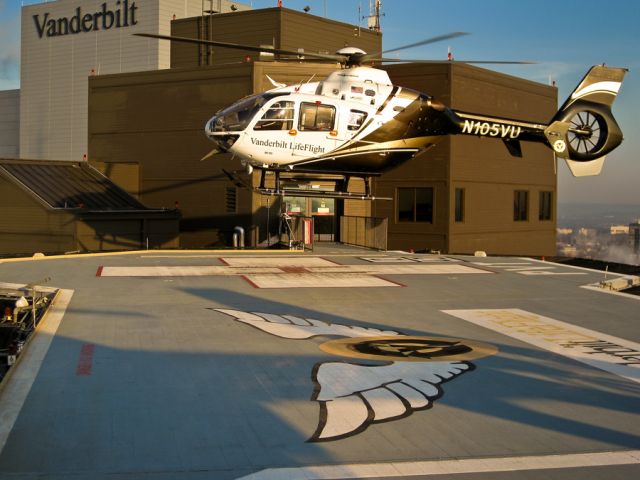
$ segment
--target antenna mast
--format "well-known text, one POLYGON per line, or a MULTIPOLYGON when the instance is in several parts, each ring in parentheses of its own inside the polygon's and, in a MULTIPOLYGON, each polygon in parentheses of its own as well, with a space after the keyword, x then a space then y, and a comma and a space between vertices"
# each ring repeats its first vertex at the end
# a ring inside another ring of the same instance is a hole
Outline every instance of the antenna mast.
POLYGON ((381 30, 380 21, 382 4, 381 0, 370 0, 370 13, 368 17, 368 28, 373 31, 380 32, 381 30))

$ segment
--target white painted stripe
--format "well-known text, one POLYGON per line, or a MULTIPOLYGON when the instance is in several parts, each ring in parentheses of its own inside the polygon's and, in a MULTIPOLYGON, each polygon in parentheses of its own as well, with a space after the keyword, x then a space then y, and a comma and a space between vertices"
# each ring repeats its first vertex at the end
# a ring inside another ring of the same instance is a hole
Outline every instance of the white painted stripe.
POLYGON ((640 450, 625 451, 513 457, 441 460, 409 462, 398 462, 334 465, 268 469, 242 477, 237 480, 325 480, 379 478, 389 478, 454 474, 500 472, 511 472, 533 470, 560 469, 640 464, 640 450))
MULTIPOLYGON (((4 448, 9 435, 22 408, 58 328, 73 294, 73 290, 59 290, 57 297, 39 324, 35 334, 31 339, 20 356, 18 362, 14 365, 5 379, 0 390, 0 454, 4 448)), ((39 292, 46 289, 38 287, 39 292)))
MULTIPOLYGON (((154 276, 192 276, 225 275, 278 274, 282 277, 292 274, 296 274, 282 269, 289 267, 298 267, 303 268, 310 273, 318 275, 341 274, 386 275, 397 275, 414 274, 418 275, 431 274, 491 274, 492 272, 456 263, 436 264, 423 263, 395 264, 340 265, 325 261, 318 266, 305 266, 301 264, 290 263, 282 264, 278 267, 269 265, 265 258, 262 266, 250 263, 246 266, 131 266, 104 266, 99 273, 100 277, 125 276, 137 276, 141 277, 154 276)), ((275 266, 278 262, 273 262, 275 266)))
POLYGON ((361 257, 362 260, 367 261, 371 263, 412 263, 415 261, 411 258, 399 257, 361 257))
POLYGON ((471 262, 471 263, 482 266, 494 266, 499 267, 516 266, 520 266, 524 265, 526 266, 533 265, 529 262, 481 262, 475 261, 477 262, 471 262))
MULTIPOLYGON (((340 266, 347 269, 351 272, 365 273, 377 275, 390 275, 397 274, 401 275, 410 274, 490 274, 493 272, 455 263, 445 263, 441 264, 425 263, 419 263, 415 264, 399 264, 395 265, 385 264, 353 265, 340 266)), ((315 272, 319 272, 323 270, 321 267, 310 269, 315 272)))
POLYGON ((635 382, 640 383, 640 344, 616 337, 518 309, 477 309, 473 310, 443 310, 443 312, 538 347, 589 365, 635 382))
POLYGON ((524 272, 524 271, 545 270, 553 269, 554 268, 550 266, 546 267, 542 267, 529 266, 525 267, 509 267, 505 268, 505 271, 524 272))
POLYGON ((532 275, 530 276, 537 275, 570 275, 574 276, 579 275, 587 275, 586 273, 578 272, 559 272, 551 270, 538 270, 534 271, 527 270, 517 271, 517 273, 524 275, 532 275))
POLYGON ((470 262, 479 266, 482 265, 497 268, 504 268, 505 271, 514 272, 524 275, 584 275, 587 273, 567 272, 559 272, 555 269, 562 266, 561 264, 557 264, 546 262, 540 262, 546 265, 537 267, 532 263, 504 262, 470 262))
POLYGON ((585 87, 577 91, 572 94, 571 99, 577 99, 600 90, 604 93, 608 93, 613 95, 617 94, 621 86, 621 82, 607 81, 601 81, 603 82, 598 82, 585 87))
POLYGON ((337 266, 334 262, 329 261, 320 257, 234 257, 224 257, 220 259, 230 266, 235 267, 302 267, 337 266))
POLYGON ((104 266, 100 273, 100 277, 163 277, 196 276, 235 275, 242 275, 254 273, 282 273, 282 270, 274 267, 257 267, 235 268, 224 266, 148 266, 124 267, 114 266, 112 267, 104 266))
POLYGON ((245 278, 258 288, 335 288, 358 287, 397 287, 401 285, 375 276, 357 274, 337 274, 325 273, 319 274, 311 273, 269 274, 246 275, 245 278))
POLYGON ((423 263, 446 262, 460 262, 460 260, 446 257, 436 256, 417 256, 413 257, 360 257, 360 259, 371 263, 423 263))

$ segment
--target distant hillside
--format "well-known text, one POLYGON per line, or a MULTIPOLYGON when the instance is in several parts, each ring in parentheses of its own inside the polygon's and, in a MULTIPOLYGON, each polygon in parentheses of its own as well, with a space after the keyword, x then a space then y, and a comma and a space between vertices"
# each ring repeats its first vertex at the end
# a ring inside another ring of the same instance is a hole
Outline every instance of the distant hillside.
POLYGON ((612 225, 627 225, 635 221, 640 218, 640 205, 618 205, 592 204, 558 203, 557 224, 558 227, 574 228, 587 228, 608 229, 612 225))

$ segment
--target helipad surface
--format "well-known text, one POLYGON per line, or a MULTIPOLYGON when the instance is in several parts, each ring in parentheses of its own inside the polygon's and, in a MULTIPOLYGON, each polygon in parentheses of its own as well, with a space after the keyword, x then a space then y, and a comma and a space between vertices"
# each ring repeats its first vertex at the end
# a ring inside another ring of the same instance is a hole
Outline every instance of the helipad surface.
POLYGON ((13 262, 0 260, 0 282, 23 284, 51 276, 48 286, 63 289, 45 323, 0 391, 0 478, 177 479, 447 478, 452 479, 610 479, 640 477, 640 297, 614 295, 581 287, 603 281, 603 273, 525 259, 371 253, 352 249, 347 255, 332 250, 323 255, 239 253, 140 253, 13 262))

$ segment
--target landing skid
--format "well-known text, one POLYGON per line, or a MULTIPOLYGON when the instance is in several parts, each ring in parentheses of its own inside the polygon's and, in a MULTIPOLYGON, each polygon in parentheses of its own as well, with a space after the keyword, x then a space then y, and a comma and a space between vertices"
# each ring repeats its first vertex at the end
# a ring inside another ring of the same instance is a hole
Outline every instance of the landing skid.
POLYGON ((269 188, 265 186, 266 176, 267 170, 261 168, 261 173, 260 186, 254 187, 250 182, 238 175, 239 172, 233 172, 223 171, 235 185, 250 189, 263 195, 272 196, 286 196, 320 198, 354 199, 371 201, 376 200, 393 200, 389 197, 379 197, 371 195, 371 175, 364 176, 360 174, 356 175, 328 172, 323 177, 321 173, 311 171, 305 172, 297 171, 297 173, 312 173, 319 176, 313 177, 307 177, 303 180, 309 181, 316 180, 316 181, 327 180, 335 182, 336 190, 330 190, 290 188, 283 185, 283 178, 281 178, 281 173, 287 174, 290 172, 278 170, 269 170, 274 172, 275 176, 275 188, 269 188), (348 191, 349 179, 354 176, 363 179, 365 187, 365 192, 363 193, 348 191), (340 178, 330 178, 336 176, 340 178))

